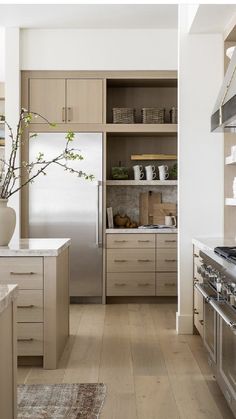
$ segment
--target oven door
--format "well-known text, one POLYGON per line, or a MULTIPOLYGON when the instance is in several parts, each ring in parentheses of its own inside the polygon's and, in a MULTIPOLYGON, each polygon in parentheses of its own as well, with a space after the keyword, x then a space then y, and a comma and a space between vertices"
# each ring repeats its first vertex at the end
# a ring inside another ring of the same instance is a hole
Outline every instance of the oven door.
POLYGON ((203 337, 204 343, 207 350, 210 356, 209 363, 212 364, 211 360, 212 361, 216 364, 217 348, 217 340, 216 336, 217 330, 216 326, 217 322, 217 318, 215 310, 207 300, 208 299, 204 299, 204 316, 203 337))
POLYGON ((214 308, 211 304, 211 299, 216 299, 216 293, 208 284, 204 283, 202 284, 195 284, 195 286, 200 292, 204 296, 203 317, 203 338, 204 344, 208 352, 209 356, 208 361, 211 366, 215 366, 217 359, 217 316, 214 308))
POLYGON ((236 316, 231 308, 224 304, 215 303, 216 305, 218 304, 221 312, 218 316, 218 332, 219 336, 218 343, 218 366, 217 375, 218 381, 223 392, 236 418, 236 330, 233 326, 236 322, 236 316))

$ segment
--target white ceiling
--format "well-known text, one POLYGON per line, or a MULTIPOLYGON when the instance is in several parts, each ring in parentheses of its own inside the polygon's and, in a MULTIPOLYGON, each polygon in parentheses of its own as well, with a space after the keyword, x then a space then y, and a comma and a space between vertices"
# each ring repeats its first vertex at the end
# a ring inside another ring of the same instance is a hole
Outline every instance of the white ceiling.
POLYGON ((190 33, 223 33, 226 27, 229 23, 236 12, 236 4, 210 4, 206 5, 202 4, 199 6, 192 24, 191 26, 190 33))
POLYGON ((126 5, 118 4, 102 4, 98 5, 74 4, 35 4, 0 4, 0 26, 28 28, 62 28, 101 29, 162 29, 177 28, 178 22, 178 6, 173 4, 169 5, 151 4, 145 5, 141 4, 130 4, 126 5))

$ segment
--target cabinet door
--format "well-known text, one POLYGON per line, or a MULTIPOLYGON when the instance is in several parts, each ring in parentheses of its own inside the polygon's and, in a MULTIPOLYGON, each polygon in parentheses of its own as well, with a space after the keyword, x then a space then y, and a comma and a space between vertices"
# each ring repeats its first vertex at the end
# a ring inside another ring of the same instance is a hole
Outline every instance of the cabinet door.
MULTIPOLYGON (((65 122, 65 79, 30 79, 29 96, 29 110, 40 114, 51 122, 60 123, 65 122)), ((44 121, 40 118, 35 122, 40 123, 44 123, 44 121)))
POLYGON ((90 79, 67 79, 67 122, 78 123, 102 123, 103 105, 103 90, 102 88, 103 84, 102 80, 90 79))

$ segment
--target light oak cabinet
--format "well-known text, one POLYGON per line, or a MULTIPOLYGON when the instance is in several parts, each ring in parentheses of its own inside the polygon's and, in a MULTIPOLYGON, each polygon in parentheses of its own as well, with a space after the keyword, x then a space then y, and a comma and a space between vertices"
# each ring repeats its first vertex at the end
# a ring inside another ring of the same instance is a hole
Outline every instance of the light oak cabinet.
MULTIPOLYGON (((29 82, 29 110, 38 113, 47 118, 50 122, 61 123, 102 123, 103 119, 103 81, 99 79, 74 79, 32 78, 29 82)), ((40 123, 44 123, 43 119, 40 118, 35 122, 40 123)))
POLYGON ((156 296, 177 296, 177 234, 173 234, 156 234, 156 296))
POLYGON ((106 296, 177 296, 177 234, 120 234, 107 234, 106 269, 106 296))
MULTIPOLYGON (((1 419, 17 419, 17 375, 16 360, 17 360, 16 351, 16 295, 12 297, 8 294, 9 301, 5 302, 1 298, 0 306, 3 304, 0 308, 0 415, 1 419)), ((15 286, 11 286, 12 292, 15 294, 15 286)), ((2 288, 0 283, 0 295, 2 288)))
MULTIPOLYGON (((17 303, 17 355, 21 357, 29 357, 41 356, 43 359, 43 366, 47 369, 55 369, 63 352, 69 333, 69 249, 65 248, 58 256, 35 256, 0 257, 0 274, 1 278, 0 282, 8 284, 14 283, 18 284, 19 291, 19 295, 17 303)), ((21 363, 24 363, 24 358, 21 358, 21 363)), ((25 362, 29 363, 29 358, 25 362)))

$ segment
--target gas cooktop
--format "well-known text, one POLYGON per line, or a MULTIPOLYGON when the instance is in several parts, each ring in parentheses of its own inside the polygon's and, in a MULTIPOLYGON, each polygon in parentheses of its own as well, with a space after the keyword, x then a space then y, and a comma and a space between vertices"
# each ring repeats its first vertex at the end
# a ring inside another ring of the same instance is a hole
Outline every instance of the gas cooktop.
POLYGON ((221 247, 216 247, 214 250, 214 252, 231 262, 236 264, 236 247, 228 247, 225 246, 221 247))

